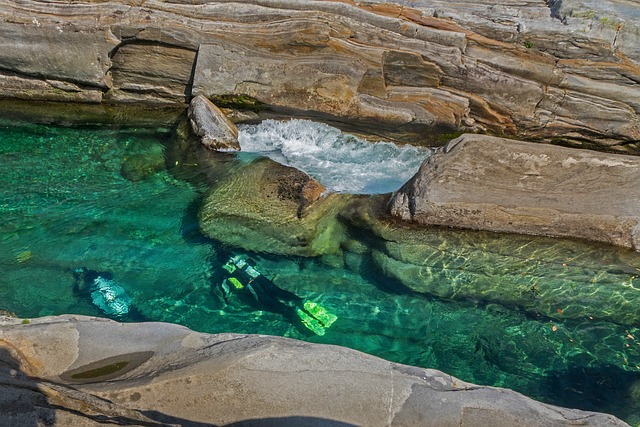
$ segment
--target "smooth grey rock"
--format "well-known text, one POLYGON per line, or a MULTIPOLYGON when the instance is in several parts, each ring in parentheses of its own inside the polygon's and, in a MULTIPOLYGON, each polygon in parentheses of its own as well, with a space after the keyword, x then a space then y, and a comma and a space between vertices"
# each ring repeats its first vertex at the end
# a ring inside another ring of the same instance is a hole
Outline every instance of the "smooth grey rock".
POLYGON ((189 106, 188 115, 193 131, 199 138, 202 144, 208 148, 218 151, 240 151, 240 146, 238 140, 238 131, 236 126, 210 101, 205 97, 200 95, 193 98, 189 106))
POLYGON ((17 425, 36 422, 52 425, 94 425, 108 422, 132 425, 222 425, 253 422, 262 425, 305 426, 341 426, 356 425, 379 426, 497 426, 504 425, 539 426, 587 425, 598 426, 623 426, 627 424, 609 415, 561 408, 536 402, 513 391, 469 384, 435 370, 400 365, 342 347, 305 343, 277 337, 227 334, 213 335, 198 333, 177 325, 160 323, 124 324, 102 319, 66 315, 36 319, 26 326, 17 319, 5 318, 0 325, 0 387, 0 405, 10 407, 9 419, 17 425))
POLYGON ((638 231, 640 220, 640 159, 634 156, 611 154, 517 141, 487 136, 466 134, 456 139, 425 161, 416 175, 395 194, 390 203, 390 210, 393 216, 423 224, 433 224, 475 229, 540 235, 574 237, 603 242, 640 250, 638 231))

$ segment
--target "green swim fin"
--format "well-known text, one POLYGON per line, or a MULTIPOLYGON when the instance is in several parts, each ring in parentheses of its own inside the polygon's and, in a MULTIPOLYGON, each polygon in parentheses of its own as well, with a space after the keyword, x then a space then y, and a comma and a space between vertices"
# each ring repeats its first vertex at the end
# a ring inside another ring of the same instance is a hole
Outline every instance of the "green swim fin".
POLYGON ((297 314, 300 318, 302 322, 306 327, 317 335, 322 336, 325 334, 325 329, 318 320, 310 316, 300 308, 297 308, 296 311, 297 314))
POLYGON ((323 324, 327 328, 331 326, 337 319, 337 316, 327 311, 327 309, 314 302, 310 301, 305 301, 303 307, 310 313, 323 324))

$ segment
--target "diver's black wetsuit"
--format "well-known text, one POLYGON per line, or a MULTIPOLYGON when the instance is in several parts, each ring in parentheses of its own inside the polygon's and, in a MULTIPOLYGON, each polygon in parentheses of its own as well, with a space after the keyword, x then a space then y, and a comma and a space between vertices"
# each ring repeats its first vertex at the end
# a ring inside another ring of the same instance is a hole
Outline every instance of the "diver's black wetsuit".
POLYGON ((283 314, 288 314, 291 309, 297 306, 302 307, 303 299, 296 295, 277 286, 255 269, 255 262, 247 257, 242 257, 237 256, 229 258, 228 262, 221 268, 219 279, 225 295, 225 300, 231 291, 237 292, 245 296, 251 296, 259 306, 271 311, 283 314))
POLYGON ((290 319, 293 323, 302 324, 308 329, 319 335, 323 335, 325 328, 330 326, 338 318, 317 304, 302 298, 293 293, 280 288, 254 268, 256 264, 253 260, 245 256, 237 255, 229 257, 219 270, 219 274, 214 276, 214 292, 219 286, 222 290, 224 299, 228 304, 228 296, 233 292, 238 294, 243 298, 248 299, 261 309, 281 314, 290 319))

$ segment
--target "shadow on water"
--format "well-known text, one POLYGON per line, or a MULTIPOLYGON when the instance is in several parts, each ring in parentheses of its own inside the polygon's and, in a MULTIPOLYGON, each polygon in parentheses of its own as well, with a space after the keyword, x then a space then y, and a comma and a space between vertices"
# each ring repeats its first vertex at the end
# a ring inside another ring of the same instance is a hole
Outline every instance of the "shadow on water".
POLYGON ((540 390, 545 396, 544 400, 555 405, 591 411, 610 413, 625 419, 638 411, 640 404, 640 374, 636 372, 630 372, 616 366, 605 365, 594 367, 571 367, 565 370, 553 371, 541 379, 540 390))

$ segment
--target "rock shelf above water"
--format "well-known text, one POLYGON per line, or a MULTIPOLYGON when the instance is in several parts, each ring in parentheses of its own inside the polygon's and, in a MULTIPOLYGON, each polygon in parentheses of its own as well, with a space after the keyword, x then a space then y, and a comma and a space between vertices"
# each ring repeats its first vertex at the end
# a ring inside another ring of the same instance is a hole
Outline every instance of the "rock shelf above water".
POLYGON ((65 315, 31 320, 29 324, 10 318, 0 318, 0 404, 4 407, 18 400, 22 403, 3 413, 4 421, 12 425, 33 425, 43 422, 60 425, 91 426, 109 422, 131 425, 242 425, 249 422, 253 425, 322 426, 492 426, 500 425, 545 426, 583 425, 588 426, 623 426, 627 424, 610 415, 566 409, 536 402, 512 391, 469 384, 438 371, 397 364, 341 347, 305 343, 271 336, 225 334, 211 335, 194 332, 184 327, 161 323, 124 324, 104 319, 65 315))
POLYGON ((638 190, 640 186, 640 159, 635 156, 618 155, 517 141, 479 135, 463 135, 427 159, 417 174, 395 194, 390 203, 391 215, 422 224, 442 225, 484 230, 588 239, 640 250, 640 201, 638 190))

